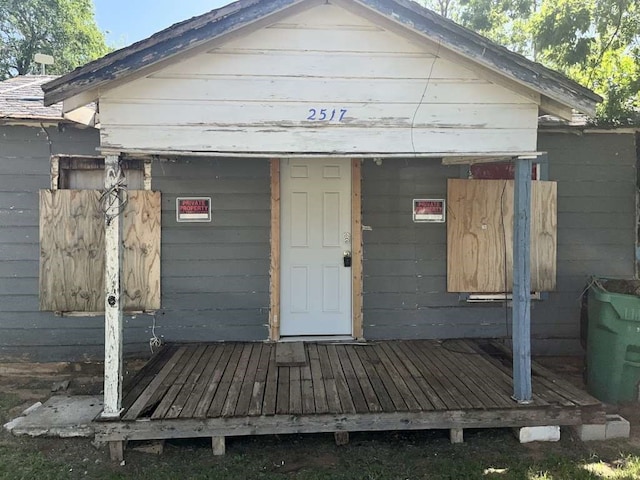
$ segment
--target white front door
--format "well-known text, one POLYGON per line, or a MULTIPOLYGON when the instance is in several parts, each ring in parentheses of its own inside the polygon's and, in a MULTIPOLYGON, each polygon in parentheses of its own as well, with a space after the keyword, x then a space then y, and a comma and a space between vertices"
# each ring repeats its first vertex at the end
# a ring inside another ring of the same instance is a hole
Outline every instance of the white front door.
POLYGON ((351 297, 351 268, 345 265, 344 256, 351 253, 351 161, 347 159, 282 159, 281 167, 281 336, 321 335, 352 335, 351 297))

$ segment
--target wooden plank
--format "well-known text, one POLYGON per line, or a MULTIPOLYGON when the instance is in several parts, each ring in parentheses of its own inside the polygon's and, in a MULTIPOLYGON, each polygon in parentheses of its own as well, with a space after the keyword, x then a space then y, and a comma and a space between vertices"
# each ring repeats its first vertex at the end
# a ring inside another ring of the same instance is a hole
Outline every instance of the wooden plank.
POLYGON ((434 408, 434 409, 441 410, 447 409, 447 405, 440 397, 433 386, 426 380, 421 371, 417 366, 415 362, 412 358, 412 353, 403 348, 401 342, 385 342, 387 349, 391 351, 407 370, 434 408))
POLYGON ((164 381, 188 350, 186 346, 181 346, 163 367, 155 378, 150 383, 125 414, 122 418, 125 420, 133 420, 137 419, 139 414, 143 411, 149 401, 164 381))
POLYGON ((130 311, 149 311, 158 310, 161 306, 161 260, 160 244, 161 240, 161 192, 139 191, 128 191, 128 199, 123 218, 123 266, 124 284, 123 295, 124 309, 130 311))
POLYGON ((212 376, 207 385, 207 387, 196 407, 194 413, 194 418, 204 418, 210 414, 208 413, 213 406, 213 401, 217 398, 220 405, 216 407, 218 413, 221 409, 221 405, 224 400, 227 392, 222 384, 222 380, 227 376, 232 375, 236 365, 242 349, 241 344, 226 344, 222 355, 213 372, 212 376))
POLYGON ((488 400, 484 392, 478 392, 469 385, 470 381, 463 369, 458 365, 453 368, 446 362, 441 354, 442 350, 435 343, 415 341, 414 344, 417 350, 421 351, 423 356, 428 359, 435 368, 439 370, 444 377, 452 387, 452 391, 457 391, 458 396, 465 399, 473 408, 485 408, 488 400))
MULTIPOLYGON (((149 412, 152 419, 155 412, 169 392, 177 382, 181 383, 174 390, 168 400, 170 406, 175 396, 182 386, 182 381, 179 380, 185 370, 189 371, 196 364, 191 362, 196 352, 196 346, 190 345, 176 364, 149 399, 143 410, 139 416, 145 416, 149 412)), ((186 374, 183 378, 186 378, 186 374)), ((165 408, 166 403, 163 408, 165 408)))
MULTIPOLYGON (((186 402, 182 410, 179 415, 180 418, 191 418, 194 414, 203 396, 209 389, 209 387, 217 386, 217 382, 213 377, 217 369, 219 369, 219 362, 226 364, 227 359, 223 361, 222 357, 228 345, 218 344, 214 346, 214 351, 205 369, 186 402)), ((207 403, 204 412, 209 407, 207 403)), ((214 395, 211 392, 211 397, 214 395)), ((230 350, 232 347, 228 347, 230 350)))
POLYGON ((40 310, 61 311, 104 311, 105 226, 104 217, 100 210, 100 191, 40 190, 40 271, 39 276, 40 310))
POLYGON ((214 345, 204 345, 205 350, 204 350, 179 393, 176 397, 171 407, 164 416, 164 418, 178 418, 182 412, 188 400, 192 395, 198 383, 205 383, 200 381, 202 376, 205 371, 206 367, 212 363, 212 357, 216 349, 214 345))
POLYGON ((575 408, 570 409, 531 406, 524 408, 473 410, 456 410, 409 412, 386 412, 359 414, 291 415, 196 419, 123 422, 103 422, 96 425, 96 437, 97 441, 130 440, 141 440, 153 438, 189 438, 219 436, 233 436, 301 433, 314 433, 344 431, 367 431, 412 430, 464 428, 497 428, 550 425, 576 425, 582 422, 580 410, 575 408))
POLYGON ((274 415, 276 411, 277 398, 278 384, 279 380, 278 376, 279 370, 275 362, 275 345, 269 345, 270 349, 269 355, 269 359, 263 404, 262 407, 262 415, 274 415))
POLYGON ((270 212, 271 217, 270 238, 270 303, 269 326, 269 339, 273 341, 278 341, 280 337, 280 246, 280 238, 281 234, 280 225, 280 159, 270 159, 270 189, 271 193, 270 212))
POLYGON ((352 334, 354 338, 359 339, 364 338, 363 324, 363 246, 362 223, 362 167, 360 159, 353 159, 351 175, 352 181, 352 196, 351 200, 352 210, 351 214, 352 224, 351 230, 352 234, 351 240, 352 258, 352 334))
POLYGON ((260 415, 262 411, 264 398, 270 365, 270 358, 273 347, 269 344, 263 344, 261 351, 259 361, 255 376, 253 388, 251 394, 251 398, 248 411, 248 415, 260 415))
POLYGON ((300 366, 301 380, 302 406, 303 414, 316 414, 315 398, 312 379, 312 375, 310 365, 300 366))
MULTIPOLYGON (((512 290, 513 280, 513 225, 514 213, 512 200, 514 193, 514 180, 470 180, 448 179, 447 258, 447 289, 451 292, 499 293, 512 290)), ((557 185, 553 182, 534 181, 531 190, 531 291, 547 291, 555 289, 556 281, 557 231, 557 185)))
POLYGON ((302 387, 300 367, 289 367, 289 414, 299 415, 303 413, 302 402, 302 387))
POLYGON ((51 183, 50 190, 57 190, 59 187, 59 177, 60 167, 59 169, 60 157, 57 155, 52 155, 51 158, 50 177, 51 183))
POLYGON ((125 381, 123 387, 123 415, 128 409, 149 384, 162 368, 166 362, 177 350, 176 345, 165 345, 161 347, 141 369, 131 378, 125 381))
POLYGON ((513 402, 510 397, 512 389, 503 385, 495 381, 496 377, 500 377, 500 372, 495 370, 490 364, 480 362, 480 354, 466 347, 464 343, 457 341, 446 341, 441 344, 446 350, 450 350, 444 345, 450 346, 451 349, 455 349, 456 356, 454 364, 458 364, 464 367, 467 372, 466 379, 473 383, 474 387, 481 390, 489 397, 492 404, 496 406, 503 407, 513 406, 513 402), (484 368, 480 368, 481 364, 484 368))
MULTIPOLYGON (((462 340, 463 343, 473 350, 480 354, 477 361, 483 371, 484 365, 488 364, 487 368, 492 369, 492 377, 500 386, 502 392, 506 394, 510 398, 512 398, 513 388, 513 383, 512 370, 510 366, 506 365, 496 357, 488 353, 473 341, 469 340, 462 340)), ((534 392, 533 399, 536 405, 545 406, 550 404, 546 399, 534 392)), ((517 403, 513 401, 515 405, 517 403)))
POLYGON ((354 349, 343 345, 338 345, 336 348, 344 370, 352 369, 354 375, 362 390, 369 411, 393 411, 393 405, 377 376, 370 379, 368 373, 362 364, 360 358, 354 349))
POLYGON ((410 410, 414 411, 421 410, 433 410, 434 406, 401 360, 400 360, 387 342, 381 342, 379 356, 385 365, 386 368, 395 370, 411 393, 417 403, 418 407, 410 406, 410 410))
POLYGON ((253 343, 252 348, 251 355, 249 359, 247 369, 243 376, 241 388, 239 392, 237 403, 234 414, 236 416, 245 416, 248 414, 253 395, 258 370, 262 356, 262 351, 263 345, 260 343, 253 343))
POLYGON ((329 411, 338 413, 340 411, 340 403, 334 381, 331 373, 331 378, 325 378, 323 374, 322 367, 319 356, 318 347, 317 343, 309 343, 307 346, 312 386, 314 399, 315 411, 320 414, 328 413, 329 411), (327 389, 325 385, 326 380, 333 380, 333 386, 330 392, 331 398, 329 403, 327 399, 327 389), (333 409, 330 410, 329 404, 333 409))
POLYGON ((143 167, 143 185, 145 191, 152 191, 152 161, 149 159, 145 159, 143 167))
MULTIPOLYGON (((134 151, 175 153, 205 151, 214 143, 218 151, 227 156, 233 153, 241 153, 245 156, 255 154, 262 156, 285 155, 289 152, 327 156, 344 152, 351 157, 376 151, 383 155, 431 155, 439 157, 455 154, 467 154, 471 148, 478 154, 494 154, 498 152, 512 152, 516 155, 527 152, 535 151, 537 137, 535 128, 486 129, 433 127, 415 128, 412 143, 407 119, 401 119, 405 124, 397 124, 399 128, 362 123, 350 124, 347 129, 342 125, 320 125, 320 121, 310 126, 302 119, 295 129, 290 125, 275 125, 266 131, 263 125, 254 125, 238 129, 236 124, 227 126, 205 125, 185 125, 160 127, 144 126, 133 128, 126 126, 102 126, 101 135, 103 151, 127 145, 134 151), (164 135, 154 134, 161 127, 164 135), (466 142, 460 142, 461 137, 465 138, 466 142)), ((309 116, 309 111, 302 103, 297 111, 309 116)), ((256 91, 260 89, 260 85, 251 85, 247 90, 256 91)), ((396 84, 391 89, 402 90, 396 84)))
MULTIPOLYGON (((86 190, 40 190, 40 237, 41 247, 40 270, 40 310, 70 312, 75 311, 92 312, 104 311, 105 234, 104 216, 100 202, 101 192, 86 190)), ((122 219, 123 251, 122 255, 123 283, 123 308, 127 311, 148 311, 160 308, 160 220, 161 192, 132 191, 128 191, 128 199, 122 219)), ((108 228, 113 228, 113 221, 108 228)))
POLYGON ((422 353, 419 349, 415 349, 414 346, 407 342, 402 342, 403 350, 418 369, 423 377, 428 380, 429 384, 437 391, 439 396, 445 403, 447 409, 452 410, 462 408, 471 408, 470 403, 458 395, 456 390, 450 384, 447 378, 436 368, 432 364, 422 353))
MULTIPOLYGON (((374 343, 366 347, 355 347, 354 349, 360 356, 360 358, 373 384, 375 379, 376 383, 381 382, 382 384, 380 387, 390 398, 393 405, 394 411, 404 411, 408 410, 407 405, 394 382, 392 380, 387 370, 385 369, 375 351, 377 346, 374 343)), ((386 394, 380 392, 376 386, 376 393, 382 404, 383 400, 380 398, 386 394)))
POLYGON ((123 462, 124 458, 124 441, 109 441, 110 459, 114 462, 123 462))
MULTIPOLYGON (((102 207, 104 227, 104 279, 103 290, 104 294, 105 328, 104 390, 103 409, 102 416, 106 418, 118 417, 121 413, 123 365, 123 269, 122 258, 123 252, 121 211, 125 193, 120 190, 119 183, 122 178, 122 171, 119 162, 119 157, 115 155, 110 155, 105 158, 104 181, 106 207, 102 207)), ((85 258, 87 269, 91 266, 90 258, 85 258)), ((78 235, 85 235, 81 230, 78 235)))
POLYGON ((531 371, 531 292, 539 289, 531 284, 531 261, 532 187, 531 176, 532 160, 528 158, 518 158, 515 162, 513 238, 513 289, 512 318, 513 369, 514 387, 514 398, 519 402, 531 402, 532 398, 531 371))
POLYGON ((199 364, 201 358, 207 349, 206 345, 190 346, 191 354, 180 372, 179 372, 167 391, 162 397, 159 404, 154 410, 151 416, 152 419, 164 418, 171 409, 176 399, 181 392, 184 386, 188 383, 191 373, 199 364))
POLYGON ((349 361, 346 359, 343 365, 335 345, 330 345, 322 346, 318 346, 319 351, 322 371, 325 378, 330 378, 334 381, 325 380, 328 396, 327 397, 330 405, 335 399, 333 389, 334 387, 340 402, 340 411, 347 413, 368 412, 367 404, 349 361))
MULTIPOLYGON (((601 405, 601 402, 584 391, 576 387, 545 367, 536 362, 532 362, 532 371, 535 380, 542 382, 550 389, 581 406, 597 405, 601 405)), ((510 350, 496 342, 491 342, 491 344, 505 354, 508 358, 512 358, 512 354, 510 350)))
MULTIPOLYGON (((372 352, 381 364, 377 368, 385 368, 389 378, 393 381, 394 385, 409 411, 418 411, 422 410, 422 405, 415 396, 413 392, 418 392, 424 402, 430 407, 431 405, 417 386, 410 388, 405 380, 406 376, 402 374, 400 370, 403 370, 403 366, 394 364, 388 356, 384 349, 384 342, 380 342, 375 348, 370 351, 370 358, 372 352)), ((409 382, 414 386, 416 382, 409 382)))
POLYGON ((289 403, 290 385, 290 367, 276 367, 278 371, 277 385, 276 406, 275 412, 279 415, 288 414, 290 402, 289 403))
MULTIPOLYGON (((237 366, 233 375, 231 378, 226 397, 220 413, 223 417, 228 417, 233 416, 238 404, 239 397, 249 364, 253 349, 256 344, 246 343, 243 347, 242 353, 238 361, 237 366)), ((212 406, 208 412, 215 414, 216 410, 212 406)), ((221 388, 226 389, 223 377, 223 381, 221 384, 221 388)))
POLYGON ((307 363, 307 359, 303 342, 281 342, 276 345, 276 364, 279 366, 302 366, 307 363))

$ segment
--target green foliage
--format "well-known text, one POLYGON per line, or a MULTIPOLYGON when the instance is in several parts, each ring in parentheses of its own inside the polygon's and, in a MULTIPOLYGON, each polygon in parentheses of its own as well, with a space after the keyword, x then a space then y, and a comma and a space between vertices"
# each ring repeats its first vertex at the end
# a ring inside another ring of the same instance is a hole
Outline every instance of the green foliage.
POLYGON ((89 61, 109 53, 104 37, 96 25, 94 17, 94 8, 92 0, 0 0, 0 79, 34 72, 36 68, 33 60, 35 53, 42 53, 54 56, 55 64, 47 68, 48 73, 65 73, 89 61))
MULTIPOLYGON (((636 0, 450 0, 447 11, 449 17, 495 41, 563 73, 601 95, 605 100, 598 108, 596 124, 619 126, 640 123, 640 3, 636 0)), ((426 0, 426 6, 431 7, 440 0, 426 0)))

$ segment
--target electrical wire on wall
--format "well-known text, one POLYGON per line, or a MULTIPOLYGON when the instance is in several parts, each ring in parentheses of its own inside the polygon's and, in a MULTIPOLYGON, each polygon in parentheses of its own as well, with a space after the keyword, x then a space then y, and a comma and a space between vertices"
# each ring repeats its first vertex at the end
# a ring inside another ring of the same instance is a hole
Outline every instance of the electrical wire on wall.
POLYGON ((428 74, 426 83, 423 90, 420 100, 414 112, 411 123, 410 131, 410 135, 413 154, 416 155, 417 153, 415 145, 414 134, 415 124, 418 112, 423 105, 431 80, 436 62, 438 61, 441 46, 441 42, 438 41, 436 52, 428 74))
POLYGON ((53 155, 53 150, 52 141, 50 135, 48 131, 44 125, 41 121, 40 126, 45 135, 47 139, 48 144, 49 156, 50 160, 53 155))

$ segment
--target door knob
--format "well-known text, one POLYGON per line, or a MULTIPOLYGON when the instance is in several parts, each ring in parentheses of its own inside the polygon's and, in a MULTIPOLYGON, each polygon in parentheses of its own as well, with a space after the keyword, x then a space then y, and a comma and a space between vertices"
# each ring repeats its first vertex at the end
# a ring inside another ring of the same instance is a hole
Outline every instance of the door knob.
POLYGON ((352 263, 351 251, 345 251, 343 255, 343 259, 344 267, 351 267, 352 263))

